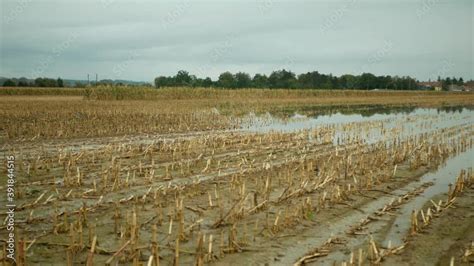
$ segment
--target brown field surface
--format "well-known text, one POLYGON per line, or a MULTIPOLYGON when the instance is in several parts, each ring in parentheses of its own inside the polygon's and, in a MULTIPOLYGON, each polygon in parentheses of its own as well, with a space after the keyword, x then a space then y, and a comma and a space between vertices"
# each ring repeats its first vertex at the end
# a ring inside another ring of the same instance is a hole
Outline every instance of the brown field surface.
POLYGON ((9 89, 13 95, 0 96, 0 129, 1 139, 32 138, 61 138, 107 136, 116 136, 128 134, 157 133, 172 133, 236 128, 239 116, 252 112, 256 113, 269 112, 282 115, 297 111, 304 113, 310 112, 317 108, 345 107, 400 106, 434 107, 471 105, 474 101, 474 93, 466 93, 383 91, 322 91, 300 90, 259 90, 255 89, 233 90, 201 89, 182 89, 114 88, 103 88, 91 89, 85 97, 82 89, 46 89, 45 96, 38 93, 44 88, 22 88, 20 89, 9 89), (65 96, 75 90, 79 90, 80 95, 72 96, 65 96), (18 96, 17 90, 29 95, 18 96), (229 115, 233 117, 235 121, 230 121, 229 115), (55 95, 60 90, 66 92, 55 95))

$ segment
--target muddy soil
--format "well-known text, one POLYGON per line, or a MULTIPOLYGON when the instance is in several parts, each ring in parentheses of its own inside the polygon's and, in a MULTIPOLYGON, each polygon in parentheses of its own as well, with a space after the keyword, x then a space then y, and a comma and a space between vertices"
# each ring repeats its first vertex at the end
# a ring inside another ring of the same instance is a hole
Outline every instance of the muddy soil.
MULTIPOLYGON (((159 254, 160 265, 186 265, 202 262, 213 265, 291 265, 310 252, 320 248, 323 256, 309 262, 315 265, 330 265, 346 261, 351 254, 367 247, 369 240, 374 239, 380 248, 403 243, 409 227, 411 209, 424 207, 432 197, 442 197, 461 170, 472 167, 474 135, 474 117, 471 112, 459 114, 430 113, 382 117, 354 122, 339 122, 335 125, 319 125, 315 128, 287 132, 259 131, 245 131, 156 135, 141 135, 118 138, 94 138, 71 141, 34 141, 30 143, 14 143, 3 147, 0 152, 17 155, 17 232, 25 241, 27 263, 33 265, 82 265, 92 253, 95 265, 103 265, 107 260, 124 265, 145 265, 153 254, 159 254), (91 252, 93 239, 97 240, 95 250, 91 252)), ((470 239, 446 238, 446 256, 442 255, 434 263, 448 259, 470 239)), ((472 209, 468 208, 459 214, 465 222, 455 228, 466 231, 472 224, 472 209)), ((447 212, 461 209, 466 198, 472 200, 472 194, 464 193, 447 212)), ((411 263, 409 249, 405 247, 398 263, 411 263)), ((436 220, 429 229, 447 233, 442 225, 436 230, 436 220)), ((0 227, 0 240, 5 238, 4 222, 0 227)), ((369 264, 369 254, 363 253, 364 261, 369 264)))

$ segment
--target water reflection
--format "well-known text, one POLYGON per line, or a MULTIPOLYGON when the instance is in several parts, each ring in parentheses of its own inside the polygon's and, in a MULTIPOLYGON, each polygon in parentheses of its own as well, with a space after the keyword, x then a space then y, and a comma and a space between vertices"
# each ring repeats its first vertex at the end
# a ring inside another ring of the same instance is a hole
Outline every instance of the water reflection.
MULTIPOLYGON (((337 106, 306 106, 293 109, 287 109, 281 110, 272 114, 274 116, 283 119, 291 118, 295 114, 302 114, 315 119, 321 116, 337 114, 349 115, 354 114, 358 114, 364 117, 370 117, 377 114, 409 114, 420 108, 411 106, 399 106, 389 107, 381 105, 368 105, 356 106, 341 105, 337 106)), ((428 108, 436 110, 439 113, 453 113, 457 112, 460 113, 464 110, 474 110, 474 105, 470 106, 449 106, 433 108, 428 108)))
MULTIPOLYGON (((252 113, 243 118, 243 129, 260 132, 277 131, 281 131, 285 132, 317 128, 318 126, 355 123, 375 121, 386 122, 386 126, 391 126, 388 122, 397 120, 413 122, 413 119, 420 118, 430 119, 444 118, 448 121, 450 116, 457 120, 474 123, 474 106, 463 106, 430 108, 400 107, 390 108, 383 108, 379 106, 366 106, 355 108, 327 107, 307 107, 293 113, 283 118, 277 115, 268 113, 258 116, 252 113)), ((451 123, 442 123, 447 126, 455 125, 451 123)), ((439 125, 435 124, 432 125, 437 129, 439 125)))

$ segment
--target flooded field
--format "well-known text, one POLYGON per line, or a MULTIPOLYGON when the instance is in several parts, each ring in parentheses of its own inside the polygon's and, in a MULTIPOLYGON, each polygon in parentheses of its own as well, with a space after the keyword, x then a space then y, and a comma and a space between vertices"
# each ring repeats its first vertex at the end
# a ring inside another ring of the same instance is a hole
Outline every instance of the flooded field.
MULTIPOLYGON (((77 137, 65 139, 35 138, 4 142, 1 147, 2 154, 15 156, 16 229, 19 260, 35 265, 72 265, 90 263, 98 265, 201 265, 205 264, 218 265, 364 265, 375 264, 398 265, 402 262, 392 258, 407 256, 407 249, 413 249, 419 238, 438 234, 436 221, 443 221, 445 213, 456 212, 463 224, 474 224, 473 212, 462 213, 464 206, 474 205, 473 191, 474 185, 474 109, 469 106, 434 108, 369 106, 356 108, 313 108, 309 106, 285 112, 247 112, 242 116, 222 115, 223 111, 216 107, 202 116, 189 116, 190 125, 214 117, 216 126, 209 130, 199 125, 185 131, 183 126, 172 132, 154 132, 116 136, 77 137)), ((456 240, 442 251, 429 255, 433 264, 445 257, 457 265, 473 263, 474 258, 470 235, 461 230, 453 233, 456 240)), ((2 235, 8 217, 2 212, 2 235)))

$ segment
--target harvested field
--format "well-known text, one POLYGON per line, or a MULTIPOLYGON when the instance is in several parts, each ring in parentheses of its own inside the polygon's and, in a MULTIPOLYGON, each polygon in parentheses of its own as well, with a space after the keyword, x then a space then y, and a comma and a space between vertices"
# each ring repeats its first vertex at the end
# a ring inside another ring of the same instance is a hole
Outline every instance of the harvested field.
POLYGON ((0 140, 59 139, 102 137, 159 133, 181 133, 213 130, 238 129, 241 118, 252 112, 263 115, 268 112, 281 118, 286 118, 296 112, 301 114, 312 115, 343 110, 347 112, 359 111, 365 112, 386 107, 445 107, 473 105, 474 93, 417 92, 413 91, 322 91, 300 90, 258 90, 252 89, 240 90, 196 89, 160 89, 118 88, 114 90, 107 88, 95 88, 86 93, 81 89, 7 88, 1 88, 0 95, 9 95, 0 97, 0 140))
MULTIPOLYGON (((473 161, 474 127, 473 94, 411 94, 407 92, 341 92, 306 95, 301 91, 260 92, 274 96, 264 99, 251 98, 249 91, 231 91, 189 92, 166 90, 155 94, 151 100, 110 98, 102 91, 88 93, 88 97, 74 96, 0 96, 2 158, 13 157, 2 164, 2 173, 7 174, 8 161, 14 163, 15 223, 17 262, 29 265, 116 265, 262 265, 321 265, 417 264, 456 263, 469 265, 474 259, 468 226, 474 222, 472 212, 474 185, 473 161), (450 214, 459 218, 453 225, 449 222, 450 214), (445 237, 449 244, 434 241, 445 237), (447 230, 450 225, 460 229, 447 230)), ((6 239, 7 215, 2 212, 1 239, 6 239)), ((2 257, 5 262, 7 241, 1 241, 4 246, 2 257)), ((0 186, 5 191, 8 187, 4 181, 0 186)))

